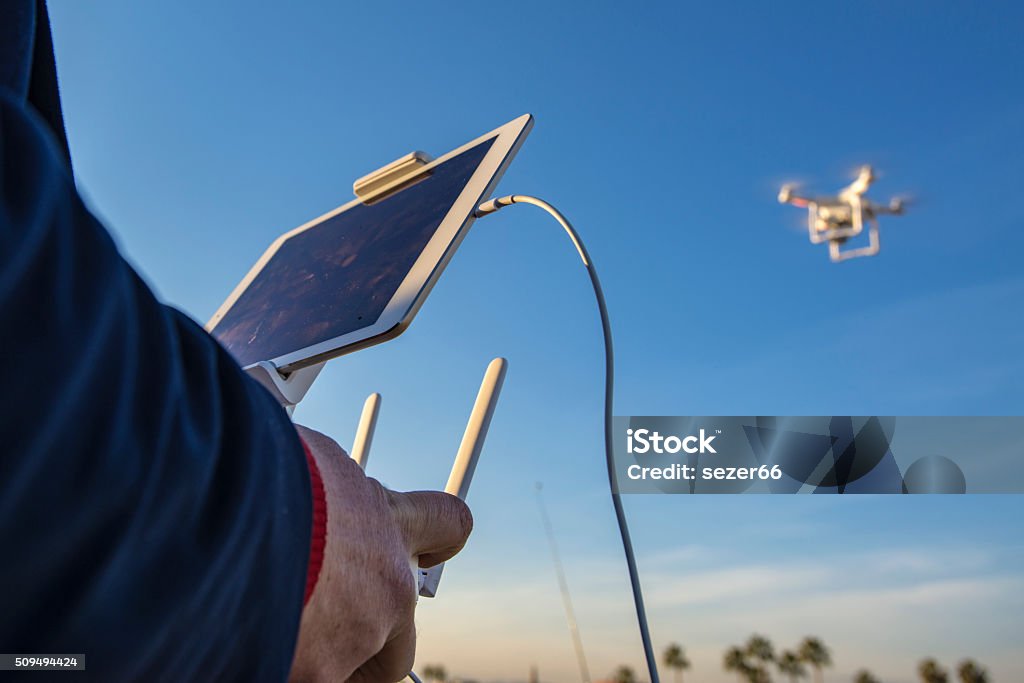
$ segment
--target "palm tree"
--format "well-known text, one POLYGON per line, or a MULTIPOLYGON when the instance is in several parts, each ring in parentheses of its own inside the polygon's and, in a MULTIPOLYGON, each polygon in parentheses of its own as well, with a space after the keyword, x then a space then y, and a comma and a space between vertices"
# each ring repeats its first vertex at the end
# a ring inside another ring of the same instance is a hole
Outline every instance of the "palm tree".
POLYGON ((681 645, 672 642, 665 650, 663 656, 664 665, 668 668, 674 671, 676 683, 682 683, 682 672, 690 668, 691 663, 685 654, 685 652, 681 645))
POLYGON ((616 671, 613 677, 614 683, 636 683, 636 678, 633 669, 625 665, 621 665, 616 671))
POLYGON ((854 679, 854 683, 880 683, 879 679, 878 679, 872 674, 868 671, 863 669, 858 671, 854 679))
POLYGON ((958 666, 957 673, 962 683, 988 683, 988 672, 972 659, 964 659, 958 666))
POLYGON ((817 683, 822 683, 823 679, 823 668, 831 666, 832 662, 830 652, 821 640, 815 637, 808 636, 804 638, 799 647, 798 654, 802 661, 813 667, 817 683))
POLYGON ((749 678, 749 672, 751 668, 747 662, 746 654, 742 648, 734 646, 726 651, 723 660, 723 668, 728 672, 735 672, 741 680, 749 678))
POLYGON ((919 675, 923 683, 948 683, 948 675, 946 670, 941 667, 935 659, 931 658, 927 658, 919 663, 918 670, 919 675))
POLYGON ((447 671, 443 665, 436 664, 434 665, 426 665, 423 669, 423 675, 424 679, 437 682, 438 683, 445 683, 447 680, 447 671))
POLYGON ((752 660, 748 666, 747 677, 750 683, 769 683, 771 679, 767 665, 775 661, 775 653, 772 643, 766 637, 755 634, 750 637, 745 646, 745 654, 752 660))
POLYGON ((774 649, 771 642, 766 637, 755 634, 749 638, 745 647, 747 655, 754 659, 764 662, 771 662, 775 660, 775 656, 774 649))
POLYGON ((777 665, 781 674, 789 676, 792 683, 796 683, 801 678, 805 677, 807 673, 804 663, 796 653, 786 650, 778 658, 777 665))

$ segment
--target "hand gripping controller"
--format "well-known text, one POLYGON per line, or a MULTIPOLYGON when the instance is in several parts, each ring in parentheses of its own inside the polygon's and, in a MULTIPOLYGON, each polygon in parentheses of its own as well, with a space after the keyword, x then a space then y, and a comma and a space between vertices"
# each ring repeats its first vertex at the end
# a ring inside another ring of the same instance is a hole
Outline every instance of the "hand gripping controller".
MULTIPOLYGON (((488 365, 444 491, 465 500, 496 406, 507 368, 507 359, 497 357, 488 365)), ((373 393, 365 402, 350 456, 365 470, 381 402, 381 394, 373 393)), ((417 558, 412 558, 410 565, 417 582, 418 594, 423 597, 435 597, 443 569, 443 563, 427 569, 419 568, 417 558)))

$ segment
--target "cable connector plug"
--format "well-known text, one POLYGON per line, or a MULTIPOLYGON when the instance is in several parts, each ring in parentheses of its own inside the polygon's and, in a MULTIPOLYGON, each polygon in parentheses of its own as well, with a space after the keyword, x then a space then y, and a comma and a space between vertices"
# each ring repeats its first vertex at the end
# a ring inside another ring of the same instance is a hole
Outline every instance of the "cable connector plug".
POLYGON ((515 203, 515 196, 509 195, 507 196, 491 199, 479 205, 474 213, 474 217, 482 217, 495 212, 504 207, 515 203))
MULTIPOLYGON (((474 212, 474 217, 478 218, 494 213, 502 208, 515 204, 529 204, 542 209, 554 218, 566 232, 574 245, 585 267, 591 270, 591 263, 587 252, 579 236, 566 217, 553 206, 544 200, 528 195, 508 195, 486 201, 479 205, 474 212)), ((596 278, 596 270, 591 275, 596 278)))

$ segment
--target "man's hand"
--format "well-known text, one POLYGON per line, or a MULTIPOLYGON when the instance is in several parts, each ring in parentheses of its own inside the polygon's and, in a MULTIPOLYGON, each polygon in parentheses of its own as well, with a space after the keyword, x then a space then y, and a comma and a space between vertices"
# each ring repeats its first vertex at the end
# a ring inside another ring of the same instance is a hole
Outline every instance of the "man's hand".
POLYGON ((298 642, 289 680, 294 682, 345 681, 380 683, 400 681, 410 670, 414 661, 416 584, 410 565, 417 557, 420 567, 429 567, 451 558, 464 546, 472 528, 472 515, 462 500, 442 492, 397 493, 386 489, 366 475, 331 438, 306 428, 296 427, 318 463, 326 494, 328 521, 324 559, 317 585, 302 614, 298 642))

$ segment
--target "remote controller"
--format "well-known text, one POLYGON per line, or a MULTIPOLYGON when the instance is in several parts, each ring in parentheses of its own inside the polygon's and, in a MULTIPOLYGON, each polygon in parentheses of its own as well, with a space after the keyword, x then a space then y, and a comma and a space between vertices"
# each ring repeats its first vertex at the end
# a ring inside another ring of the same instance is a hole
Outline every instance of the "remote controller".
MULTIPOLYGON (((507 368, 507 359, 497 357, 488 365, 444 491, 465 501, 496 406, 507 368)), ((370 396, 365 403, 353 445, 351 456, 365 471, 381 402, 380 394, 375 393, 370 396)), ((435 597, 445 563, 427 569, 419 568, 417 558, 412 558, 409 565, 416 580, 418 596, 435 597)))

